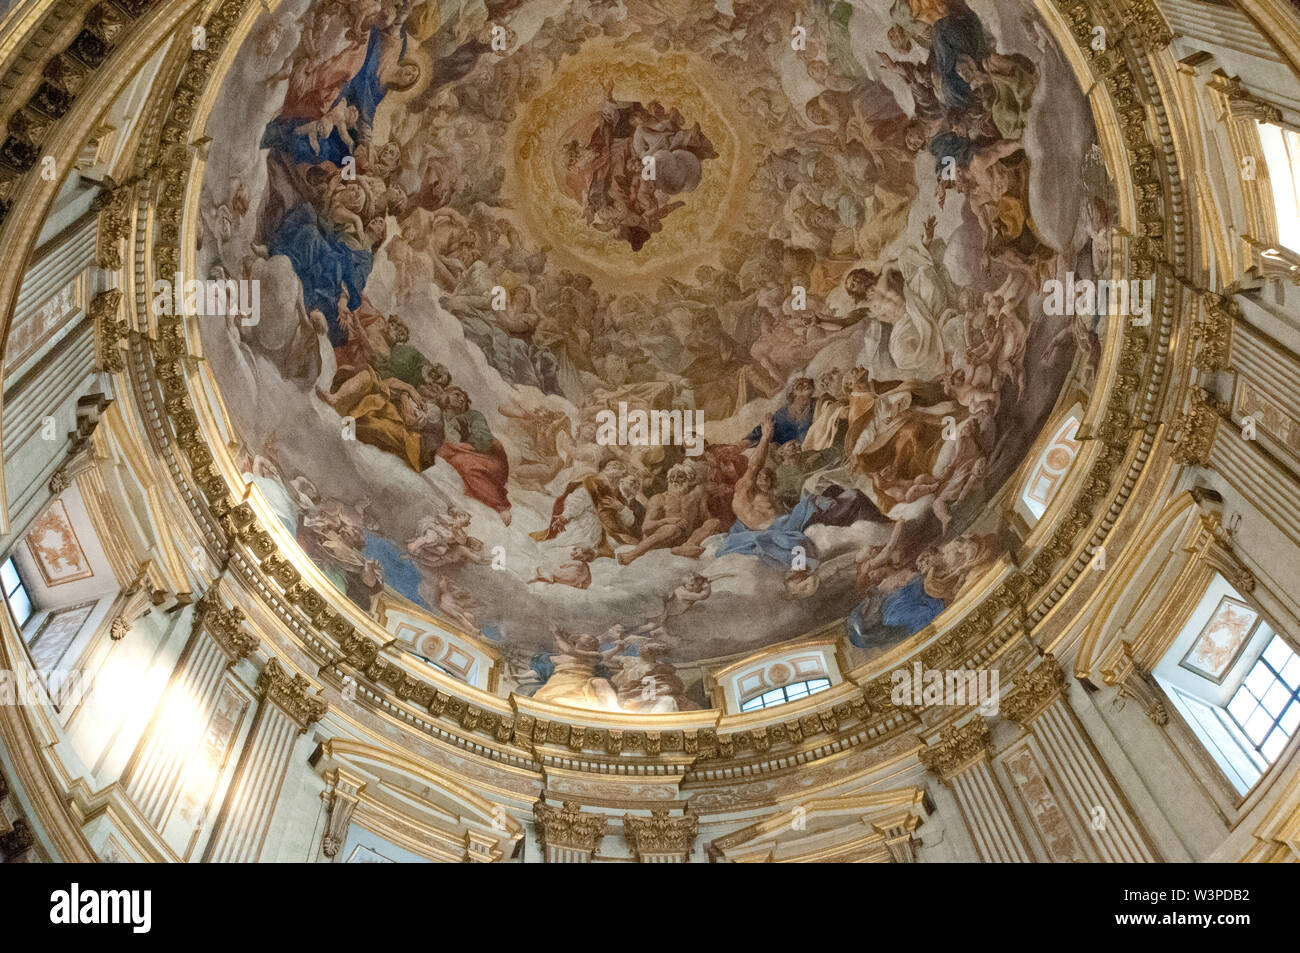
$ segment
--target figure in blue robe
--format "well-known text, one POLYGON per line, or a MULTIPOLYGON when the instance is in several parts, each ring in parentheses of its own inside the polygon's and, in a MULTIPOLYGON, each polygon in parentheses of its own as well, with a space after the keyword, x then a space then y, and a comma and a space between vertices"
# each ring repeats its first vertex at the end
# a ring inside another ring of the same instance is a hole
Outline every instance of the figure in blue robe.
MULTIPOLYGON (((802 442, 811 426, 815 415, 815 402, 811 402, 803 415, 797 415, 792 412, 789 404, 783 405, 773 416, 773 435, 770 443, 775 446, 791 442, 802 442)), ((760 424, 748 435, 747 442, 754 446, 760 441, 762 428, 760 424)))
POLYGON ((776 567, 788 571, 793 569, 794 551, 797 546, 803 550, 806 567, 812 571, 818 566, 818 560, 813 554, 815 548, 803 531, 817 512, 817 498, 808 495, 789 513, 776 517, 768 528, 757 530, 750 529, 737 519, 717 553, 718 557, 732 553, 757 556, 776 567))
POLYGON ((363 290, 373 265, 373 252, 351 247, 333 224, 325 220, 311 204, 305 202, 288 213, 269 237, 267 246, 270 257, 281 253, 288 258, 302 285, 304 305, 307 311, 320 310, 328 323, 330 342, 336 346, 347 342, 347 334, 339 325, 338 300, 341 289, 347 289, 349 309, 361 307, 363 290))
POLYGON ((938 99, 949 108, 963 110, 970 104, 972 93, 970 86, 957 72, 957 65, 962 56, 969 57, 982 69, 987 60, 989 50, 983 26, 979 18, 963 0, 952 0, 948 13, 934 24, 930 56, 932 84, 938 99))
POLYGON ((944 602, 926 593, 924 586, 924 576, 918 572, 909 583, 884 597, 879 604, 879 621, 875 622, 866 614, 877 598, 871 594, 850 613, 847 623, 850 642, 860 648, 882 648, 895 643, 922 630, 934 620, 946 607, 944 602))
POLYGON ((881 610, 883 624, 907 629, 909 634, 914 634, 932 622, 945 609, 945 603, 941 600, 931 596, 925 591, 924 576, 918 573, 909 583, 884 598, 881 610))
MULTIPOLYGON (((370 139, 375 113, 387 90, 379 75, 384 33, 377 27, 371 27, 366 56, 358 72, 344 84, 330 109, 345 101, 358 110, 358 122, 348 130, 354 143, 370 139)), ((353 154, 353 150, 346 145, 337 129, 331 130, 330 135, 318 141, 319 151, 313 149, 308 134, 293 131, 303 125, 303 117, 278 116, 267 124, 260 146, 277 153, 296 165, 314 165, 326 162, 342 167, 343 160, 353 154)), ((402 54, 407 46, 403 27, 402 54)))
POLYGON ((418 592, 422 579, 420 571, 401 548, 383 537, 367 532, 363 553, 365 557, 378 563, 382 570, 382 576, 384 585, 422 607, 430 608, 418 592))

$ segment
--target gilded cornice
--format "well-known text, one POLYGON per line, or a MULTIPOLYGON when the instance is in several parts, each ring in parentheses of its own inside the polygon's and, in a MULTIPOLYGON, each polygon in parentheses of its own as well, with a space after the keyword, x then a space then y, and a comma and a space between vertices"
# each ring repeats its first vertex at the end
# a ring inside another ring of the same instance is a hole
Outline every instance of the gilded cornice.
POLYGON ((1156 0, 1132 0, 1128 3, 1126 26, 1135 33, 1139 43, 1150 48, 1165 48, 1173 41, 1173 33, 1158 6, 1156 0))
POLYGON ((129 35, 131 27, 157 0, 106 0, 89 7, 78 30, 61 50, 37 52, 41 66, 40 77, 31 95, 18 109, 4 116, 5 136, 0 142, 0 226, 8 216, 20 180, 39 163, 44 147, 54 127, 70 110, 79 93, 89 84, 122 38, 129 35))
MULTIPOLYGON (((132 350, 143 362, 133 381, 151 377, 160 386, 166 429, 154 438, 177 449, 189 468, 178 475, 194 489, 180 488, 200 526, 220 525, 247 595, 257 591, 279 617, 299 620, 307 636, 286 632, 329 669, 351 672, 371 683, 386 698, 423 707, 447 731, 491 749, 559 744, 605 763, 673 755, 710 763, 711 769, 744 763, 771 767, 783 753, 815 750, 834 740, 874 741, 907 729, 916 719, 889 704, 889 674, 851 673, 862 694, 822 709, 813 701, 773 725, 760 716, 724 716, 718 729, 680 730, 622 729, 578 723, 582 715, 544 719, 511 711, 501 700, 440 678, 416 678, 396 661, 378 657, 383 636, 341 604, 342 596, 310 586, 294 563, 301 553, 282 554, 233 479, 226 448, 206 434, 192 400, 207 399, 191 388, 186 330, 182 319, 159 319, 148 349, 132 350)), ((1111 5, 1061 0, 1057 4, 1098 84, 1094 94, 1110 104, 1122 153, 1107 157, 1131 189, 1132 222, 1117 245, 1129 278, 1154 277, 1159 308, 1148 327, 1119 327, 1113 355, 1099 372, 1097 394, 1106 396, 1095 426, 1096 451, 1078 493, 1039 548, 1025 556, 966 616, 923 646, 918 655, 931 668, 985 664, 1021 633, 1028 633, 1063 598, 1088 562, 1076 555, 1105 542, 1153 449, 1167 368, 1161 356, 1167 345, 1177 297, 1164 294, 1174 237, 1187 227, 1166 196, 1167 183, 1178 179, 1167 163, 1168 150, 1152 143, 1147 105, 1158 90, 1142 69, 1147 57, 1161 55, 1166 36, 1139 2, 1122 14, 1111 5), (1115 40, 1104 52, 1091 50, 1092 28, 1106 24, 1115 40)), ((153 231, 131 257, 169 278, 180 264, 185 209, 199 130, 191 128, 223 50, 246 7, 245 0, 223 3, 207 22, 207 50, 191 51, 178 81, 170 111, 156 138, 144 141, 136 164, 140 193, 153 203, 153 231)))
POLYGON ((259 694, 282 710, 297 723, 302 733, 311 724, 322 718, 328 708, 327 704, 314 694, 310 683, 301 673, 290 677, 277 660, 272 657, 257 678, 256 689, 259 694))

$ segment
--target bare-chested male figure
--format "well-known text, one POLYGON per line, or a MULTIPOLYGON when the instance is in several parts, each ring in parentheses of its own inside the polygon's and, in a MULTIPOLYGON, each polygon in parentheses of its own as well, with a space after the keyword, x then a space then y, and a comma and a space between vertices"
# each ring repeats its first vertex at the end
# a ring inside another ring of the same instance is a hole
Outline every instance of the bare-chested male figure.
POLYGON ((697 472, 690 464, 680 463, 670 468, 667 477, 667 490, 650 498, 642 526, 643 538, 633 549, 618 554, 618 561, 624 566, 653 549, 670 548, 673 554, 695 559, 703 553, 702 541, 720 530, 720 521, 710 516, 704 491, 699 484, 697 472))
POLYGON ((732 509, 739 521, 750 530, 761 530, 769 528, 775 519, 784 512, 779 506, 773 495, 775 479, 766 466, 768 452, 774 429, 774 416, 768 413, 761 427, 759 443, 746 471, 736 482, 732 502, 732 509))

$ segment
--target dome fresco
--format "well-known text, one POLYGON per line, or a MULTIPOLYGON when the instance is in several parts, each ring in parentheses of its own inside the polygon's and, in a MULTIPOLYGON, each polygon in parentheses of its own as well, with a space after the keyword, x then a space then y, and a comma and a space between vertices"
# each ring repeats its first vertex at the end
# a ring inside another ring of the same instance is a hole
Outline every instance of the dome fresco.
POLYGON ((922 630, 1009 549, 1003 494, 1066 388, 1089 390, 1100 352, 1100 317, 1044 309, 1044 281, 1108 274, 1112 198, 1086 99, 1043 24, 1019 2, 945 0, 707 3, 678 0, 499 0, 394 5, 290 0, 260 18, 234 57, 209 120, 196 267, 202 277, 258 281, 259 318, 201 318, 202 346, 238 439, 238 461, 315 565, 360 607, 411 606, 503 655, 507 689, 565 705, 642 713, 707 707, 702 676, 711 666, 842 623, 853 651, 869 657, 922 630))

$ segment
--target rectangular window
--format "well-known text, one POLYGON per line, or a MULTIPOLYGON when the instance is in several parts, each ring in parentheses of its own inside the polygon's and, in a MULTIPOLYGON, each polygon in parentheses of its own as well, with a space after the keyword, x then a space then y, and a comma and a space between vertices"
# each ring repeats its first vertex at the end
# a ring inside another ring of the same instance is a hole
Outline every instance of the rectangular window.
POLYGON ((1300 135, 1291 130, 1267 123, 1258 123, 1258 128, 1274 200, 1279 242, 1294 253, 1300 253, 1300 135))
POLYGON ((1300 658, 1276 633, 1227 704, 1228 713, 1245 734, 1256 751, 1270 764, 1277 759, 1300 723, 1300 658))
POLYGON ((741 711, 746 712, 773 707, 810 696, 829 689, 831 685, 829 678, 815 678, 768 691, 752 698, 742 704, 741 711))
POLYGON ((0 587, 16 625, 20 630, 32 615, 32 605, 28 594, 12 558, 7 558, 0 566, 0 587))

